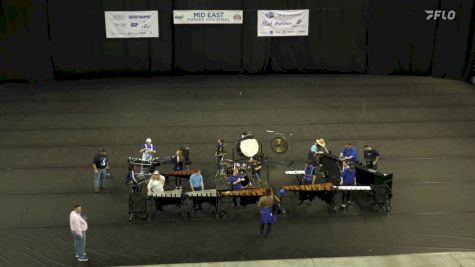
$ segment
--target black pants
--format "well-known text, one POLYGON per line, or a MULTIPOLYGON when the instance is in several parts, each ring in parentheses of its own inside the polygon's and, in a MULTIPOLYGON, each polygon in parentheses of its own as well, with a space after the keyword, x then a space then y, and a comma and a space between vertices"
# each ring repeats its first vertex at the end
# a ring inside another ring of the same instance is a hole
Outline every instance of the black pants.
MULTIPOLYGON (((202 208, 202 201, 196 198, 194 198, 193 201, 193 208, 198 208, 200 211, 202 208)), ((201 187, 194 187, 194 190, 197 191, 201 191, 201 187)))
POLYGON ((351 195, 351 191, 343 191, 342 196, 342 203, 346 203, 346 202, 350 201, 351 195))
POLYGON ((367 167, 371 169, 377 170, 378 166, 377 168, 377 164, 373 164, 373 162, 368 162, 367 160, 366 164, 366 168, 367 167))
POLYGON ((159 199, 158 198, 154 198, 155 206, 156 206, 156 210, 162 211, 163 210, 162 208, 162 204, 161 204, 159 199))
POLYGON ((262 236, 263 235, 267 237, 270 234, 272 226, 272 224, 270 223, 261 223, 259 230, 259 232, 262 236))

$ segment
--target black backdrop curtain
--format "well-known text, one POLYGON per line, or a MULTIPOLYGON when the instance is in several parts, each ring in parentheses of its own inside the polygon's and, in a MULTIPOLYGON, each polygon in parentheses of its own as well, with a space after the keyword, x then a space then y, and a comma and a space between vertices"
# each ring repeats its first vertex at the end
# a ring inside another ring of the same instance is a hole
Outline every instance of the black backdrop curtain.
POLYGON ((53 0, 0 0, 0 81, 16 79, 43 80, 73 77, 82 78, 94 76, 151 75, 162 73, 199 72, 212 73, 219 72, 242 73, 307 72, 317 73, 330 72, 384 74, 411 74, 458 79, 466 79, 475 53, 474 37, 475 13, 475 0, 400 0, 396 1, 358 0, 176 0, 159 1, 153 0, 87 0, 75 1, 53 0), (159 38, 141 39, 105 39, 104 11, 120 11, 125 10, 159 10, 159 38), (257 37, 257 9, 310 9, 309 37, 257 37), (172 9, 243 9, 244 21, 243 25, 173 25, 172 9), (436 20, 426 20, 426 9, 456 10, 457 14, 456 21, 436 20))

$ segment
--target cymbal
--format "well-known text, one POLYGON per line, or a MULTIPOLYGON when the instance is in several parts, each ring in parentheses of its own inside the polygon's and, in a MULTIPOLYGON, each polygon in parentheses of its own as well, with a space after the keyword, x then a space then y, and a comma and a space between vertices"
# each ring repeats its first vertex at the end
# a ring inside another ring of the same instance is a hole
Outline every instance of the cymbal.
POLYGON ((271 141, 271 147, 274 152, 278 154, 280 154, 285 153, 288 149, 288 144, 284 137, 279 136, 275 136, 271 141))

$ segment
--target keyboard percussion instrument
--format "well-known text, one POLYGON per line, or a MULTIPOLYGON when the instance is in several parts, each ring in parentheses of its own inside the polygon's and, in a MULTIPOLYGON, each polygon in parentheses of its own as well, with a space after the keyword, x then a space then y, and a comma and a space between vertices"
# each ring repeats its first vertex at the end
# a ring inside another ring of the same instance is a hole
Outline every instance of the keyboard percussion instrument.
POLYGON ((192 192, 194 191, 186 192, 185 195, 186 197, 193 198, 209 198, 211 197, 216 198, 218 197, 218 193, 216 189, 205 189, 207 190, 196 191, 192 192))
POLYGON ((284 185, 283 188, 284 189, 287 191, 334 191, 335 189, 332 183, 324 183, 320 184, 316 184, 300 185, 284 185))

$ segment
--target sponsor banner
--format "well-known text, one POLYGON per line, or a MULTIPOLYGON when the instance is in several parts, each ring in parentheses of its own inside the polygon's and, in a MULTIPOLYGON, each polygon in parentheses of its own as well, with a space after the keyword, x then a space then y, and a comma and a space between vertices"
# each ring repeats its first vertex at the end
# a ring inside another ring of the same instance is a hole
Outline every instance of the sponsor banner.
POLYGON ((309 9, 303 10, 258 10, 258 26, 257 28, 259 37, 267 37, 290 36, 308 36, 309 9))
POLYGON ((174 24, 243 24, 243 10, 174 10, 173 12, 174 24))
POLYGON ((150 11, 105 11, 106 38, 142 38, 159 37, 158 18, 158 11, 154 10, 150 11))

